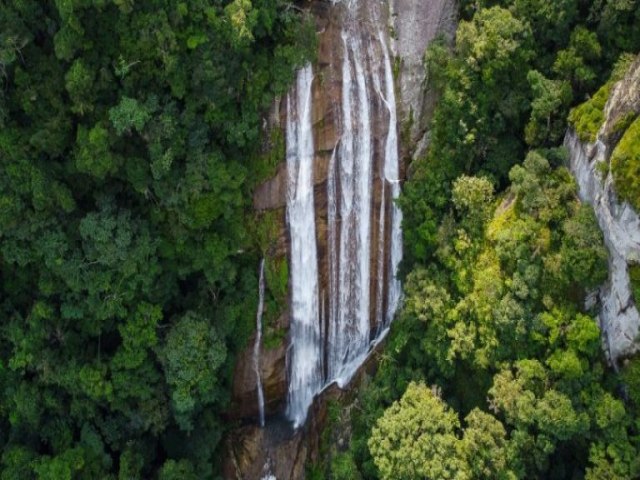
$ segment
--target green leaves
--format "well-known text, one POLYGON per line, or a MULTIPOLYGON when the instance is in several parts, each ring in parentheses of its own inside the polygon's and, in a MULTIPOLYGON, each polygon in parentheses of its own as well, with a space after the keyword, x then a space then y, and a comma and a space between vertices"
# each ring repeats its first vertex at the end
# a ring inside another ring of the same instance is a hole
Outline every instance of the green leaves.
POLYGON ((90 112, 94 107, 93 103, 94 99, 93 85, 94 79, 93 77, 94 73, 91 69, 87 67, 81 59, 77 59, 72 65, 65 77, 65 83, 66 89, 74 105, 72 110, 81 116, 90 112))
POLYGON ((468 478, 477 479, 484 479, 509 480, 518 478, 517 474, 512 470, 514 459, 507 437, 507 433, 503 425, 493 416, 475 408, 466 417, 463 437, 458 445, 457 454, 465 460, 468 478))
MULTIPOLYGON (((611 443, 611 448, 629 452, 627 413, 612 395, 609 407, 598 406, 607 401, 600 385, 605 385, 601 363, 600 332, 596 319, 581 311, 585 292, 600 284, 606 276, 606 255, 603 239, 591 209, 578 202, 574 182, 564 167, 551 167, 561 158, 557 151, 531 151, 522 165, 514 166, 509 174, 512 184, 497 205, 493 201, 493 185, 485 178, 462 176, 453 182, 451 211, 440 225, 437 238, 436 265, 418 266, 406 277, 404 309, 396 322, 386 350, 394 355, 379 375, 375 388, 389 393, 402 386, 399 378, 427 378, 443 386, 445 399, 465 413, 470 410, 460 435, 457 422, 447 430, 433 432, 422 426, 420 408, 433 413, 430 428, 447 428, 447 408, 437 407, 424 386, 418 396, 415 385, 408 387, 404 398, 386 410, 372 431, 368 447, 382 478, 530 478, 584 472, 594 438, 611 443), (429 435, 433 442, 422 449, 422 435, 429 435), (453 435, 445 445, 438 444, 447 434, 453 435), (568 448, 573 460, 564 462, 568 448), (561 464, 564 473, 554 470, 561 464)), ((634 468, 626 452, 624 458, 597 460, 599 468, 634 468)))
POLYGON ((475 408, 465 419, 462 431, 457 417, 432 389, 428 389, 424 384, 411 383, 400 400, 388 408, 373 428, 368 443, 374 461, 382 479, 413 479, 417 478, 434 479, 448 478, 461 480, 472 479, 514 479, 519 478, 513 470, 512 448, 505 429, 496 418, 475 408))
POLYGON ((640 116, 633 121, 633 122, 625 131, 621 139, 611 155, 611 169, 615 183, 616 191, 620 196, 622 200, 629 202, 636 211, 640 210, 640 116))
POLYGON ((460 466, 455 454, 457 440, 454 433, 459 426, 457 416, 429 389, 423 384, 411 383, 400 400, 392 405, 377 422, 372 430, 368 445, 382 479, 406 479, 425 478, 429 479, 452 478, 459 478, 456 473, 460 466))
POLYGON ((255 292, 255 260, 244 214, 258 175, 251 160, 257 156, 262 115, 275 96, 287 90, 296 68, 309 58, 316 29, 304 27, 299 14, 284 1, 136 2, 129 0, 59 0, 52 2, 21 0, 0 5, 0 158, 0 309, 4 327, 0 333, 0 442, 3 478, 55 478, 212 478, 221 429, 218 420, 226 398, 233 354, 243 347, 254 324, 243 308, 249 291, 255 292), (177 451, 167 439, 183 428, 180 442, 192 451, 177 451))
POLYGON ((131 369, 140 367, 153 347, 155 347, 158 342, 157 332, 158 324, 162 318, 162 310, 157 306, 144 303, 138 306, 134 315, 125 323, 120 325, 118 329, 122 340, 122 345, 116 354, 113 359, 113 364, 118 368, 131 369))
POLYGON ((126 97, 122 97, 119 104, 109 110, 109 118, 118 135, 123 135, 123 133, 130 133, 134 128, 138 133, 142 133, 145 126, 151 115, 147 107, 143 106, 135 99, 126 97))
POLYGON ((232 0, 225 8, 225 14, 232 27, 232 43, 239 46, 244 46, 255 40, 252 32, 256 17, 254 12, 252 12, 252 5, 251 0, 232 0))
POLYGON ((525 136, 527 143, 531 146, 556 144, 564 134, 566 113, 573 96, 570 84, 566 81, 548 79, 542 74, 535 70, 530 70, 527 76, 533 95, 533 99, 531 103, 531 116, 525 130, 525 136))
POLYGON ((553 71, 562 79, 571 82, 575 90, 582 92, 593 87, 597 77, 595 68, 595 64, 601 56, 601 47, 598 41, 597 35, 586 28, 582 26, 577 26, 571 34, 571 40, 567 48, 558 52, 557 57, 553 66, 553 71))
POLYGON ((160 354, 164 368, 166 380, 171 389, 171 396, 176 418, 182 429, 189 430, 193 429, 192 418, 194 413, 205 405, 213 402, 216 398, 216 371, 223 363, 227 354, 226 348, 213 327, 203 318, 190 311, 176 323, 169 333, 160 354))
POLYGON ((460 54, 471 68, 480 72, 484 81, 488 82, 490 87, 503 75, 514 67, 528 60, 533 54, 530 48, 531 36, 531 31, 529 26, 513 16, 508 10, 496 7, 479 10, 470 22, 461 22, 457 33, 456 46, 460 54))
POLYGON ((109 133, 104 125, 98 124, 90 129, 80 126, 77 133, 77 149, 75 157, 75 162, 76 166, 79 171, 90 175, 99 180, 103 180, 107 175, 115 173, 119 166, 121 160, 111 152, 111 142, 109 133))

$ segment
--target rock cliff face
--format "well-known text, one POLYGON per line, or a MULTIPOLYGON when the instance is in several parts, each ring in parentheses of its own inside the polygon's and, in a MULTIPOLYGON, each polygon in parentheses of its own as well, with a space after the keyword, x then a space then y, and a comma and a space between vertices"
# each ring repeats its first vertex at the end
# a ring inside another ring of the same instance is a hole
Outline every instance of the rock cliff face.
MULTIPOLYGON (((398 105, 398 130, 409 133, 407 140, 401 147, 402 156, 408 160, 423 150, 428 137, 427 126, 435 99, 428 87, 423 61, 424 53, 429 43, 439 34, 451 40, 455 32, 457 7, 454 0, 358 0, 361 5, 362 42, 367 48, 362 57, 366 68, 379 72, 381 86, 368 77, 372 92, 370 96, 372 152, 373 188, 371 194, 371 245, 378 245, 382 237, 379 232, 389 237, 392 228, 378 229, 379 218, 391 218, 388 187, 385 202, 381 174, 389 121, 389 113, 384 97, 384 68, 379 36, 390 46, 395 76, 398 105)), ((304 464, 316 459, 319 436, 325 419, 327 398, 346 394, 333 386, 328 387, 315 399, 305 426, 292 434, 282 417, 287 399, 287 357, 290 347, 286 336, 284 342, 276 349, 261 349, 260 374, 263 382, 267 427, 262 429, 252 425, 239 428, 228 435, 224 478, 253 479, 275 477, 279 480, 304 478, 304 464)), ((340 146, 342 131, 343 59, 345 50, 343 32, 348 0, 338 1, 311 0, 302 4, 315 18, 319 44, 317 60, 313 66, 314 79, 312 89, 313 107, 312 118, 315 156, 313 166, 315 217, 317 246, 320 305, 322 310, 330 304, 328 244, 330 235, 328 230, 329 218, 328 179, 332 157, 340 146)), ((287 189, 288 175, 284 157, 275 175, 256 189, 253 200, 255 210, 274 212, 278 237, 272 254, 286 258, 289 254, 290 243, 286 223, 287 189)), ((256 381, 252 358, 254 338, 238 360, 235 369, 232 405, 228 413, 230 419, 242 420, 245 424, 257 422, 258 408, 256 381)), ((389 264, 389 252, 378 258, 379 253, 373 250, 370 257, 371 283, 370 317, 372 322, 386 306, 387 300, 379 300, 380 292, 378 278, 389 279, 389 264)), ((269 129, 284 131, 286 124, 287 99, 283 99, 273 107, 268 120, 269 129)), ((286 332, 290 329, 289 307, 278 321, 277 327, 286 332)), ((357 388, 359 372, 351 383, 352 388, 357 388)))
POLYGON ((580 198, 593 206, 609 252, 609 279, 599 292, 601 307, 599 318, 603 335, 603 346, 615 368, 620 359, 640 351, 640 314, 633 298, 629 275, 629 265, 640 263, 640 217, 628 203, 618 201, 610 168, 602 168, 602 164, 608 165, 613 151, 622 134, 617 127, 621 118, 640 114, 640 56, 633 64, 624 78, 613 87, 604 111, 605 120, 599 132, 595 143, 582 143, 574 131, 568 131, 564 144, 570 150, 570 167, 578 183, 580 198), (603 179, 603 171, 609 172, 603 179))
POLYGON ((424 59, 425 51, 431 41, 440 36, 451 43, 455 35, 457 20, 457 2, 453 0, 390 0, 390 22, 394 33, 392 47, 399 62, 398 78, 401 118, 404 126, 409 126, 410 143, 405 150, 408 156, 415 158, 423 154, 428 142, 428 124, 431 117, 436 99, 435 92, 429 88, 428 79, 425 74, 424 59))

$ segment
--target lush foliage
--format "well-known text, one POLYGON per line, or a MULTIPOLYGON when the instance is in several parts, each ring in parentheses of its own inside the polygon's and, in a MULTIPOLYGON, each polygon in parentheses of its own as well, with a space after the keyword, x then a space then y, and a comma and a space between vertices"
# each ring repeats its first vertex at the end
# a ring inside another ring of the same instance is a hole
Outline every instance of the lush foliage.
POLYGON ((47 2, 23 0, 0 5, 0 292, 0 438, 2 479, 141 478, 182 479, 211 477, 216 467, 216 447, 224 429, 219 417, 225 407, 234 355, 245 343, 254 321, 243 306, 256 297, 259 240, 247 227, 252 221, 247 203, 251 188, 267 168, 258 152, 263 110, 292 82, 294 68, 306 60, 315 42, 291 4, 284 0, 145 1, 113 0, 47 2))
POLYGON ((592 98, 572 110, 569 116, 569 121, 575 129, 582 141, 589 142, 595 142, 598 133, 604 121, 604 109, 610 93, 612 83, 608 82, 597 91, 592 98))
POLYGON ((629 202, 635 209, 636 211, 640 211, 640 116, 627 128, 611 156, 611 170, 613 175, 616 191, 622 200, 629 202))
POLYGON ((439 90, 440 98, 433 117, 429 149, 424 157, 414 161, 400 202, 405 215, 405 304, 394 324, 376 374, 361 392, 350 419, 353 435, 351 446, 337 455, 351 457, 363 478, 419 478, 492 479, 545 478, 627 479, 639 477, 638 368, 635 359, 618 376, 606 367, 600 345, 600 334, 594 311, 585 311, 584 296, 604 281, 607 273, 606 250, 591 208, 580 203, 560 145, 572 105, 588 101, 571 113, 571 120, 584 140, 591 140, 604 120, 603 110, 612 82, 619 77, 632 52, 640 51, 640 19, 636 2, 602 1, 481 0, 461 3, 462 17, 452 52, 443 42, 431 46, 426 56, 430 84, 439 90))
MULTIPOLYGON (((500 190, 506 187, 510 168, 524 157, 528 148, 546 148, 558 145, 565 132, 567 116, 571 107, 582 102, 608 79, 616 61, 624 52, 633 53, 640 51, 640 16, 637 1, 607 0, 592 2, 569 0, 549 2, 538 0, 482 0, 460 2, 463 19, 460 23, 453 53, 442 43, 435 43, 428 50, 426 58, 430 87, 439 90, 440 98, 432 123, 430 148, 426 156, 414 162, 412 178, 407 182, 401 203, 406 219, 406 272, 414 262, 425 262, 434 255, 438 229, 450 197, 451 182, 461 174, 478 173, 489 177, 500 190)), ((602 122, 602 109, 608 95, 605 90, 588 102, 573 123, 580 123, 581 137, 590 138, 602 122)))
POLYGON ((606 279, 606 250, 591 208, 578 202, 574 181, 564 167, 553 167, 562 160, 557 151, 534 151, 510 171, 511 187, 493 202, 491 185, 484 177, 460 177, 452 187, 452 207, 439 228, 435 262, 413 269, 405 284, 405 305, 387 345, 388 357, 384 357, 372 385, 363 392, 359 401, 363 410, 354 417, 355 438, 350 452, 366 478, 453 478, 462 479, 571 478, 586 474, 586 478, 631 478, 640 473, 633 409, 617 396, 615 377, 604 366, 600 345, 600 332, 592 312, 582 310, 584 294, 606 279), (413 381, 427 381, 434 389, 416 385, 413 381))

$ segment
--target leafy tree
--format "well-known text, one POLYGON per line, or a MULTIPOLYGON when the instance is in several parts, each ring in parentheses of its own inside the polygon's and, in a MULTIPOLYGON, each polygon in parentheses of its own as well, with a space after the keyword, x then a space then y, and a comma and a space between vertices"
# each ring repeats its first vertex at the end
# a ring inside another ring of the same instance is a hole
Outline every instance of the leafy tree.
POLYGON ((189 420, 193 412, 201 405, 215 401, 215 373, 225 360, 226 350, 217 333, 205 319, 200 318, 192 312, 188 312, 185 316, 178 321, 166 337, 166 343, 161 352, 161 359, 163 363, 167 382, 171 389, 171 397, 177 420, 186 431, 192 428, 189 420))
POLYGON ((599 60, 602 54, 602 50, 596 34, 581 26, 577 26, 571 34, 571 39, 568 48, 563 50, 559 51, 555 62, 553 66, 554 71, 563 79, 571 82, 574 87, 580 92, 584 92, 588 88, 592 87, 596 78, 596 73, 591 65, 599 60))
POLYGON ((423 384, 411 383, 400 400, 392 405, 378 421, 372 432, 368 443, 375 463, 379 470, 382 479, 443 478, 456 478, 460 466, 455 454, 457 440, 454 433, 459 426, 456 415, 429 389, 423 384))
POLYGON ((478 409, 473 409, 465 419, 464 434, 458 446, 458 454, 466 463, 468 471, 468 478, 479 479, 513 479, 518 478, 517 471, 513 470, 512 465, 514 461, 512 448, 509 444, 504 426, 493 416, 478 409))
POLYGON ((245 216, 251 191, 264 167, 260 163, 262 116, 275 97, 287 91, 297 68, 312 57, 315 31, 287 0, 184 2, 81 1, 45 2, 26 0, 0 5, 0 158, 0 318, 0 443, 3 478, 157 478, 160 472, 173 478, 213 478, 219 465, 220 416, 226 407, 234 354, 244 347, 255 321, 243 311, 256 289, 257 250, 245 216))
POLYGON ((568 107, 572 99, 571 87, 566 81, 550 80, 536 70, 530 70, 527 77, 531 87, 534 97, 531 104, 531 116, 525 130, 525 139, 530 146, 555 144, 560 140, 568 107))

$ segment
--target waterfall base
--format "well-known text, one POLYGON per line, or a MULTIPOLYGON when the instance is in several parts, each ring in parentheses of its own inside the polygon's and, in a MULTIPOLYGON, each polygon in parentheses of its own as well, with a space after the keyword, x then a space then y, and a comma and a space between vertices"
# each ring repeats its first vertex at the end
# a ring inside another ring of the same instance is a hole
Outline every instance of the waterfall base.
MULTIPOLYGON (((346 409, 357 400, 357 392, 368 377, 374 374, 385 342, 380 342, 354 375, 350 383, 342 390, 335 382, 327 387, 315 397, 309 411, 305 424, 294 430, 290 421, 282 415, 267 417, 264 429, 254 424, 239 428, 231 433, 226 439, 223 470, 223 479, 262 479, 270 474, 278 480, 297 480, 305 478, 305 472, 309 466, 321 463, 325 460, 319 456, 323 432, 328 422, 328 404, 337 402, 346 409)), ((342 433, 335 430, 336 426, 332 425, 333 434, 342 437, 342 433)))

